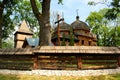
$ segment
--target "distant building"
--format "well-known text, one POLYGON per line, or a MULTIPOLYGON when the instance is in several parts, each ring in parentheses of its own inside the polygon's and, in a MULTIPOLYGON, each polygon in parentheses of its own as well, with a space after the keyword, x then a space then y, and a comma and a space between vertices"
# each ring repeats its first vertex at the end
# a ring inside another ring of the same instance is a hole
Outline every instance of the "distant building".
POLYGON ((52 38, 52 43, 53 41, 54 45, 59 46, 58 43, 58 36, 60 39, 60 45, 62 45, 62 42, 64 38, 65 40, 66 45, 69 45, 71 36, 70 34, 70 30, 71 28, 73 33, 74 39, 74 46, 97 46, 97 40, 96 35, 91 32, 90 29, 86 23, 79 20, 79 16, 77 16, 76 19, 76 21, 75 21, 70 25, 64 22, 64 21, 60 23, 60 27, 59 32, 60 30, 60 34, 59 37, 57 33, 58 31, 57 27, 58 28, 57 26, 54 30, 54 32, 52 38))
MULTIPOLYGON (((69 46, 71 39, 72 38, 74 42, 73 46, 97 46, 97 40, 96 35, 91 32, 90 29, 86 23, 79 20, 79 16, 77 16, 76 19, 76 21, 75 21, 70 25, 64 22, 64 21, 60 23, 60 27, 59 31, 60 33, 58 36, 58 28, 57 26, 54 30, 54 33, 52 34, 52 38, 50 46, 58 46, 62 46, 63 41, 65 42, 63 43, 67 46, 69 46), (60 40, 60 45, 58 43, 58 37, 60 40), (72 35, 71 33, 72 31, 72 35)), ((25 20, 24 20, 21 25, 19 29, 17 30, 19 31, 16 31, 14 39, 15 44, 14 47, 17 48, 25 48, 34 47, 39 45, 39 38, 32 38, 33 34, 29 29, 29 28, 26 23, 25 20)))

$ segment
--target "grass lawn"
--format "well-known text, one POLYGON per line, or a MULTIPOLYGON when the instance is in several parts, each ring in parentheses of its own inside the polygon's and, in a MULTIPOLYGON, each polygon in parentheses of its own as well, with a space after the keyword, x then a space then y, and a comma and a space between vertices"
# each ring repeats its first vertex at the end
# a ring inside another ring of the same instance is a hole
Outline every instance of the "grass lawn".
POLYGON ((67 76, 39 76, 31 75, 33 76, 27 75, 4 75, 0 74, 0 80, 120 80, 120 74, 108 75, 94 76, 81 77, 77 76, 79 77, 67 76))

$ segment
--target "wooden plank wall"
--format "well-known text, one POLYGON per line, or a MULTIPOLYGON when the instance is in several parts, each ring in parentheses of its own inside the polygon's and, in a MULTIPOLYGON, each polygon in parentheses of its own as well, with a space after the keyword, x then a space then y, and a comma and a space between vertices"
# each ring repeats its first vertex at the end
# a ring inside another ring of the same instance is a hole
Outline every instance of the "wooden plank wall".
POLYGON ((22 70, 31 70, 33 66, 33 63, 32 56, 28 55, 3 55, 5 56, 0 56, 0 69, 9 69, 22 70))
POLYGON ((114 55, 101 55, 97 54, 99 55, 88 55, 82 56, 81 60, 82 58, 82 65, 83 63, 82 68, 83 69, 98 69, 111 68, 117 68, 118 66, 118 56, 114 55))
POLYGON ((86 69, 98 69, 113 68, 117 68, 119 65, 118 56, 116 55, 98 55, 100 54, 96 55, 75 55, 77 56, 73 55, 66 55, 62 54, 60 55, 39 55, 37 58, 38 61, 37 62, 38 69, 48 69, 63 70, 71 70, 86 69))
POLYGON ((77 60, 76 56, 72 56, 62 55, 56 56, 58 55, 51 55, 53 56, 48 55, 46 56, 39 56, 38 59, 38 63, 39 69, 49 69, 62 70, 69 70, 67 69, 72 70, 74 69, 75 71, 77 68, 77 60))
POLYGON ((43 52, 43 54, 25 55, 0 55, 0 69, 6 69, 25 70, 38 69, 42 69, 59 70, 72 70, 89 69, 96 69, 113 68, 118 68, 116 67, 120 66, 120 55, 112 55, 106 54, 108 55, 103 54, 99 55, 101 54, 95 54, 97 55, 91 54, 84 54, 86 55, 74 54, 70 55, 69 53, 65 54, 46 54, 46 56, 43 52))

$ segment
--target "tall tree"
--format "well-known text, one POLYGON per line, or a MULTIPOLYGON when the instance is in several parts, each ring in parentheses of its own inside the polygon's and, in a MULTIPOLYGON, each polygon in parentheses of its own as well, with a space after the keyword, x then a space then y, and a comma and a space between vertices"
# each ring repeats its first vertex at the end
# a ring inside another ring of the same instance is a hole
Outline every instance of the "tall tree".
POLYGON ((52 0, 43 0, 42 3, 42 13, 40 12, 39 11, 36 4, 35 0, 30 0, 33 12, 38 21, 40 27, 39 38, 40 38, 39 45, 44 45, 42 46, 50 45, 51 39, 51 31, 50 18, 50 1, 52 0))
MULTIPOLYGON (((42 11, 40 12, 36 4, 36 1, 34 0, 30 0, 33 12, 38 21, 40 28, 39 36, 40 40, 39 38, 40 42, 39 40, 39 45, 43 46, 47 46, 50 45, 51 41, 51 32, 50 17, 50 4, 51 0, 40 0, 41 2, 42 7, 42 11)), ((60 4, 62 1, 63 0, 59 0, 60 4)))
POLYGON ((117 17, 120 12, 120 0, 112 0, 111 5, 112 8, 107 11, 105 16, 110 20, 111 18, 112 20, 117 18, 117 17))
POLYGON ((94 32, 97 36, 98 44, 96 45, 100 45, 100 41, 102 41, 100 39, 101 29, 100 29, 102 25, 101 26, 102 22, 102 19, 103 17, 100 13, 96 12, 91 12, 90 16, 88 16, 88 18, 86 20, 88 23, 93 33, 94 32))
POLYGON ((117 19, 117 23, 116 20, 109 20, 104 17, 106 13, 108 10, 109 9, 103 9, 98 12, 92 12, 88 17, 86 20, 88 23, 92 31, 93 32, 98 35, 98 45, 103 46, 119 46, 120 44, 120 37, 119 36, 120 32, 119 28, 120 28, 119 22, 120 20, 120 16, 119 16, 115 19, 117 19))
POLYGON ((6 39, 4 38, 8 37, 9 33, 10 35, 11 30, 13 30, 13 26, 12 21, 10 17, 10 16, 12 13, 14 7, 12 7, 16 5, 15 4, 19 1, 17 0, 0 0, 0 49, 2 46, 2 39, 6 39))

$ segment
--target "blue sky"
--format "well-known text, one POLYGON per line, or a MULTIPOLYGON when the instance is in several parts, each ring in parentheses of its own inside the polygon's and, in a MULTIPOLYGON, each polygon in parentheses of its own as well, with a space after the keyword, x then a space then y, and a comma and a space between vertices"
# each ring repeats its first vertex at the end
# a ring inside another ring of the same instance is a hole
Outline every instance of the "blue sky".
MULTIPOLYGON (((94 11, 98 11, 103 8, 104 8, 108 7, 105 5, 99 4, 96 6, 92 6, 88 5, 88 2, 92 0, 63 0, 63 5, 61 5, 59 4, 58 6, 58 0, 51 0, 51 12, 54 12, 52 11, 59 13, 61 16, 63 11, 64 15, 65 21, 66 22, 70 24, 74 21, 76 20, 76 14, 77 16, 76 10, 78 9, 79 10, 78 13, 80 14, 78 14, 80 18, 81 21, 85 21, 85 19, 89 16, 90 12, 94 11)), ((95 0, 95 2, 98 2, 103 0, 95 0)), ((112 0, 107 0, 110 1, 112 0)))

